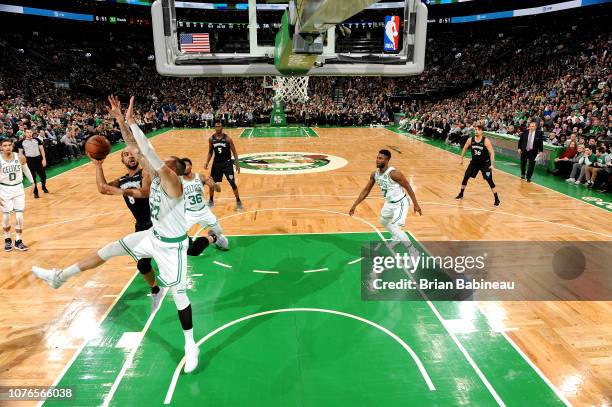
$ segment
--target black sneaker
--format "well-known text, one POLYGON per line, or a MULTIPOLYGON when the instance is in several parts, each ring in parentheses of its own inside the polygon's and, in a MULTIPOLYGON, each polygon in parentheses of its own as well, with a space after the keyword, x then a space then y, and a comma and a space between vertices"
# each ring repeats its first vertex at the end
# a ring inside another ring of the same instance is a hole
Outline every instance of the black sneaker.
POLYGON ((527 183, 531 183, 531 179, 529 177, 527 180, 527 183))
POLYGON ((494 202, 494 206, 497 207, 499 207, 501 202, 500 201, 497 197, 494 202))
POLYGON ((209 208, 213 208, 214 206, 214 202, 213 200, 209 200, 208 204, 209 208))
POLYGON ((25 246, 21 240, 16 240, 15 243, 15 248, 20 251, 27 251, 28 249, 28 247, 26 245, 25 246))
POLYGON ((33 196, 34 194, 34 198, 36 199, 39 199, 39 195, 37 190, 35 190, 33 196))
POLYGON ((525 175, 523 173, 521 176, 522 181, 523 180, 525 179, 525 175))
POLYGON ((8 251, 12 251, 13 247, 11 238, 6 238, 5 241, 5 251, 10 252, 8 251))
POLYGON ((46 187, 42 187, 42 191, 45 193, 49 193, 48 189, 46 187))
POLYGON ((464 198, 462 197, 464 197, 462 193, 459 193, 455 198, 455 200, 460 200, 464 198))

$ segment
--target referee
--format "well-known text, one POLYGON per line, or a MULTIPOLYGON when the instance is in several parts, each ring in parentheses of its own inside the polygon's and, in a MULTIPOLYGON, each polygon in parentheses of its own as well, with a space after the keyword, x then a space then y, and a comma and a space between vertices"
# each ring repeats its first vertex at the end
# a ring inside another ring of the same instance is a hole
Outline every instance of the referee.
POLYGON ((33 138, 33 133, 31 129, 27 129, 25 132, 25 139, 20 143, 19 152, 24 154, 26 158, 28 167, 32 173, 34 181, 34 187, 33 192, 35 198, 39 198, 38 190, 36 180, 37 180, 36 176, 39 175, 41 179, 42 190, 45 194, 49 192, 46 187, 46 175, 45 168, 47 164, 46 161, 45 151, 41 141, 37 138, 33 138))

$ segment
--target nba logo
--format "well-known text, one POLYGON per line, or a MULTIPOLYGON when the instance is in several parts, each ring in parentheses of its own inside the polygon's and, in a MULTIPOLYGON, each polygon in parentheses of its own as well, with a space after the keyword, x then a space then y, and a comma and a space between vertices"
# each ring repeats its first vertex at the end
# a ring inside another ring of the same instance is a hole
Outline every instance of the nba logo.
POLYGON ((387 51, 398 51, 399 20, 399 16, 385 16, 385 21, 384 50, 387 51))

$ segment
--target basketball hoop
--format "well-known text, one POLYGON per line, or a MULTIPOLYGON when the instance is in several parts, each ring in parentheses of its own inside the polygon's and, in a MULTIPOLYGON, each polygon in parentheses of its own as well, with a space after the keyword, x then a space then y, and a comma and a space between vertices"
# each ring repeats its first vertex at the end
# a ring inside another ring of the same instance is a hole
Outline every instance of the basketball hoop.
POLYGON ((310 99, 308 95, 308 88, 309 76, 292 76, 288 77, 280 76, 276 76, 273 80, 273 88, 275 93, 274 98, 275 101, 296 102, 305 103, 310 99))

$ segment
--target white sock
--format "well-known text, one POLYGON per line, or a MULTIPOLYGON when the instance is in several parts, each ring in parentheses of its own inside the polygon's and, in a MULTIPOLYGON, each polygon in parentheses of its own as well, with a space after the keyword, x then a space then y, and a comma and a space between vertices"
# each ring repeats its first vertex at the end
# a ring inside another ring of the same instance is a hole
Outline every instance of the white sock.
POLYGON ((5 239, 9 239, 11 237, 10 230, 8 231, 4 231, 4 237, 5 239))
POLYGON ((81 272, 81 271, 77 264, 74 264, 64 269, 60 272, 60 276, 61 280, 65 281, 69 278, 75 274, 81 272))
POLYGON ((16 232, 16 236, 15 240, 17 241, 21 241, 22 239, 22 237, 21 233, 16 232))
POLYGON ((195 345, 195 343, 193 335, 193 329, 188 329, 190 330, 183 330, 183 331, 185 338, 185 342, 186 346, 191 346, 195 345))

